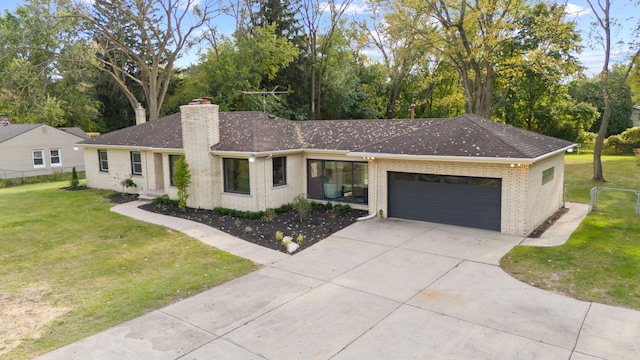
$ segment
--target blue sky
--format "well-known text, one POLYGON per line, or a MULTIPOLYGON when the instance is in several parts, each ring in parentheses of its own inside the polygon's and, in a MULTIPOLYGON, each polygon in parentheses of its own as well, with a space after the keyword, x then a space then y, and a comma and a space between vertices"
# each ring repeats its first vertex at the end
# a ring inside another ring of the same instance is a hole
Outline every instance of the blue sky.
MULTIPOLYGON (((587 69, 588 74, 591 75, 598 73, 601 69, 603 61, 603 51, 601 46, 591 39, 590 35, 591 23, 596 20, 586 0, 569 0, 567 7, 567 11, 571 20, 575 20, 583 41, 584 51, 578 57, 582 63, 587 69)), ((637 24, 640 17, 640 7, 635 0, 612 0, 612 16, 618 19, 622 23, 622 28, 614 34, 614 42, 633 37, 638 38, 639 34, 632 34, 631 30, 637 24)), ((628 60, 629 52, 622 47, 615 49, 611 59, 612 63, 628 60)), ((176 64, 179 66, 184 67, 198 60, 197 49, 194 49, 176 64)), ((25 2, 22 0, 0 0, 0 11, 4 12, 5 8, 10 11, 14 11, 17 5, 25 2)), ((225 21, 219 21, 220 31, 232 31, 234 25, 225 21)), ((362 14, 363 7, 360 5, 355 5, 352 12, 362 14)), ((355 0, 354 3, 361 3, 361 0, 355 0)))

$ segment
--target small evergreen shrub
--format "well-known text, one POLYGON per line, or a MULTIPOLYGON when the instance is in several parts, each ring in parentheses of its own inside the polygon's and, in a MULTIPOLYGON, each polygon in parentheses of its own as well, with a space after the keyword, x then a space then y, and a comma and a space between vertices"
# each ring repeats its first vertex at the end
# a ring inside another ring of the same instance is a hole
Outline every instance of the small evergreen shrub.
POLYGON ((173 184, 177 187, 178 191, 178 206, 181 210, 185 210, 187 204, 187 200, 189 196, 188 190, 191 180, 191 176, 188 163, 184 154, 182 154, 175 164, 173 176, 173 184))
POLYGON ((76 169, 76 167, 73 167, 72 170, 72 178, 70 182, 70 188, 73 189, 77 189, 79 185, 79 181, 78 176, 76 169))

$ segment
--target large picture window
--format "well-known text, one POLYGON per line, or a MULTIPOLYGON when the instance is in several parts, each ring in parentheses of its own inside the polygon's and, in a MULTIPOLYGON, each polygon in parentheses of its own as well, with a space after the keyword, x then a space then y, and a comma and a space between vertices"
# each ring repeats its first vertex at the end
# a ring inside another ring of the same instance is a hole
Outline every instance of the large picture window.
POLYGON ((53 149, 49 150, 50 154, 50 163, 52 167, 56 166, 60 166, 62 165, 61 161, 61 157, 60 150, 58 149, 53 149))
POLYGON ((272 159, 273 169, 273 186, 277 186, 286 185, 286 157, 275 157, 272 159))
POLYGON ((33 166, 34 168, 38 168, 45 167, 44 153, 43 150, 33 150, 32 153, 33 162, 33 166))
POLYGON ((131 152, 131 166, 132 174, 135 175, 142 175, 142 166, 141 153, 139 152, 131 152))
POLYGON ((99 167, 101 172, 108 172, 109 170, 107 151, 108 150, 98 150, 99 160, 99 167))
POLYGON ((248 159, 236 159, 226 158, 223 159, 224 175, 224 191, 237 193, 248 194, 250 193, 249 163, 248 159))
POLYGON ((368 162, 362 162, 336 161, 320 160, 308 160, 307 166, 308 184, 308 197, 314 199, 368 204, 368 162))
POLYGON ((175 186, 174 181, 174 169, 176 162, 180 159, 181 155, 169 155, 169 160, 170 180, 170 184, 171 186, 175 186))

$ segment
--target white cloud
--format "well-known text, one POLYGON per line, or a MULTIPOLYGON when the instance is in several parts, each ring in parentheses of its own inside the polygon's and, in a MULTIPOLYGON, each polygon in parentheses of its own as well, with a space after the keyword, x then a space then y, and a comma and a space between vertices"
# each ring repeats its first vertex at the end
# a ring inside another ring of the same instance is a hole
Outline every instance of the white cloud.
MULTIPOLYGON (((350 3, 344 12, 346 14, 360 14, 369 13, 370 11, 369 7, 364 3, 350 3)), ((319 8, 324 12, 329 10, 329 3, 325 2, 319 2, 319 8)), ((337 8, 341 8, 340 4, 338 1, 336 4, 337 8)))
POLYGON ((582 7, 578 5, 570 3, 567 3, 565 7, 565 12, 570 16, 583 16, 591 14, 591 10, 590 8, 582 7))

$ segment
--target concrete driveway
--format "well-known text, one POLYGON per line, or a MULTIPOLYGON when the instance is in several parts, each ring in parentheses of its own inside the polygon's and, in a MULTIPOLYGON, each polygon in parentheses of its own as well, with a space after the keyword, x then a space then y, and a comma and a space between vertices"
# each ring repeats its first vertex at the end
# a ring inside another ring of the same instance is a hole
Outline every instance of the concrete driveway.
MULTIPOLYGON (((363 359, 640 359, 640 312, 576 300, 544 291, 513 279, 498 267, 499 259, 516 244, 538 242, 545 245, 564 241, 584 215, 584 209, 573 210, 544 239, 526 239, 487 231, 421 222, 376 219, 354 224, 295 256, 280 255, 248 250, 267 265, 258 271, 45 355, 41 359, 363 359)), ((198 227, 196 233, 204 241, 240 248, 224 235, 198 227)))

